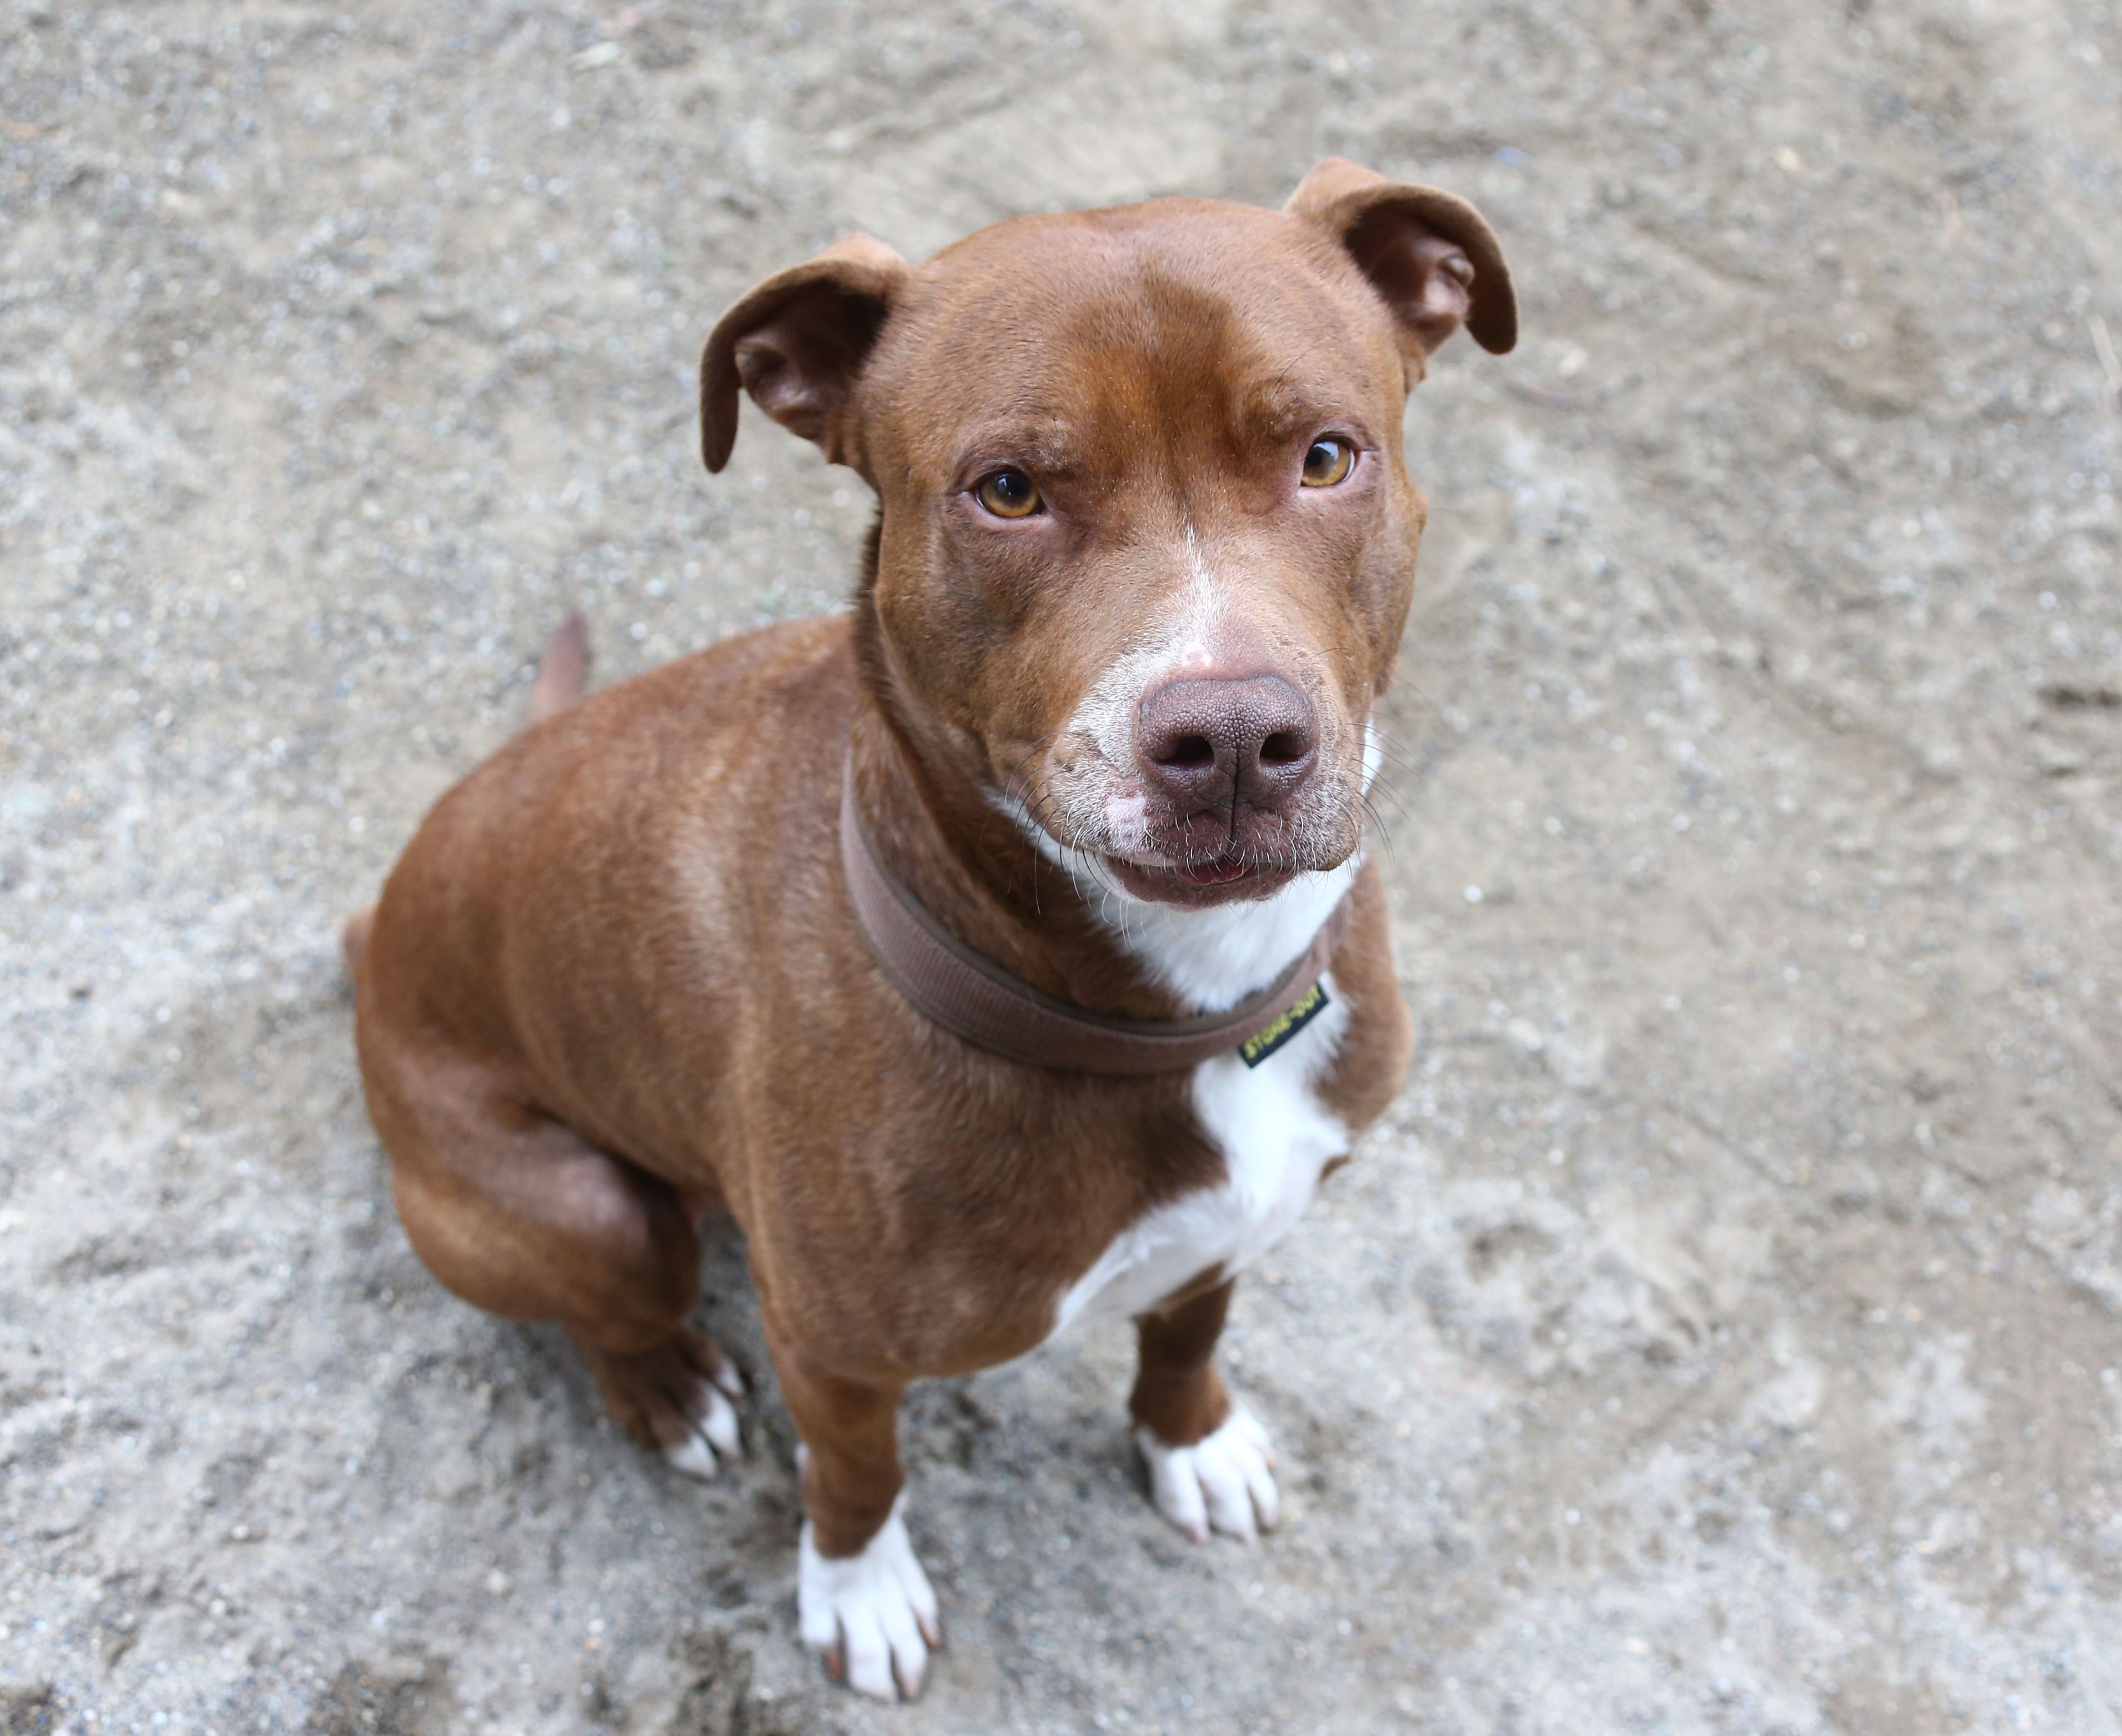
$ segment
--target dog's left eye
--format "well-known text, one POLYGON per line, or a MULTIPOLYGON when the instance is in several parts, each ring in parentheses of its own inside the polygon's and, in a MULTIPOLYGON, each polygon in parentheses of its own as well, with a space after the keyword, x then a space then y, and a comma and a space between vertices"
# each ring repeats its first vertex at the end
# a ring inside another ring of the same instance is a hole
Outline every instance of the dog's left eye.
POLYGON ((1302 481, 1306 487, 1330 487, 1346 478, 1353 466, 1354 450, 1348 442, 1336 437, 1327 437, 1314 441, 1305 454, 1302 481))

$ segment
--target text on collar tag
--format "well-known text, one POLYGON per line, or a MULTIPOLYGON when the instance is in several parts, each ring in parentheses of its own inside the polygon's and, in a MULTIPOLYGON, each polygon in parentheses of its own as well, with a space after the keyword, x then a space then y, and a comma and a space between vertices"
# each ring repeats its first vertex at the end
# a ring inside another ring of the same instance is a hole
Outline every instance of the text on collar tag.
POLYGON ((1255 1067, 1291 1040, 1330 1003, 1322 982, 1316 981, 1289 1007, 1266 1027, 1246 1039, 1236 1051, 1249 1067, 1255 1067))

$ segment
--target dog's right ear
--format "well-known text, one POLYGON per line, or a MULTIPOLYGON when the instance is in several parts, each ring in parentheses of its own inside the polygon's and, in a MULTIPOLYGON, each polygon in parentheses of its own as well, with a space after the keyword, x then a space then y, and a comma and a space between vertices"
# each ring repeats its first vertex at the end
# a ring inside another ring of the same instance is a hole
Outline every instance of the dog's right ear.
POLYGON ((849 235, 809 261, 772 276, 751 289, 724 315, 708 338, 700 363, 700 398, 703 459, 711 473, 723 468, 733 447, 738 421, 740 386, 774 420, 821 446, 830 461, 859 464, 844 413, 861 369, 913 270, 895 250, 864 234, 849 235))

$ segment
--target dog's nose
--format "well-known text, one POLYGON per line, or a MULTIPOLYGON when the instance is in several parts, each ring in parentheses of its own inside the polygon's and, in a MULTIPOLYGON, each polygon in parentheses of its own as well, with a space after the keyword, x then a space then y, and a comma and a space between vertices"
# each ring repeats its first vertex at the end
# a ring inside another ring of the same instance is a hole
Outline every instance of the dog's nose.
POLYGON ((1314 707, 1294 685, 1278 675, 1239 679, 1191 679, 1172 682, 1147 694, 1139 705, 1136 732, 1137 758, 1151 784, 1191 814, 1243 803, 1270 811, 1285 805, 1309 777, 1316 763, 1318 730, 1314 707))

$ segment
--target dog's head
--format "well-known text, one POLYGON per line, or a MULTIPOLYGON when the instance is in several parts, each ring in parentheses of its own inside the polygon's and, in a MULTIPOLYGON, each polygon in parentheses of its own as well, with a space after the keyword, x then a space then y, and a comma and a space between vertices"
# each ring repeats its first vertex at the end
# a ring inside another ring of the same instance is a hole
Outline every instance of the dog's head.
POLYGON ((1265 895, 1300 872, 1334 867, 1359 845, 1372 704, 1387 681, 1406 617, 1426 504, 1402 464, 1402 410, 1431 353, 1462 324, 1491 352, 1512 348, 1517 311, 1507 268, 1487 223, 1462 200, 1327 159, 1278 212, 1192 198, 998 223, 915 268, 876 240, 857 236, 752 289, 717 324, 701 364, 704 459, 719 470, 734 444, 740 393, 867 478, 882 504, 872 601, 888 688, 919 749, 963 768, 1054 856, 1079 852, 1137 897, 1192 906, 1265 895))

